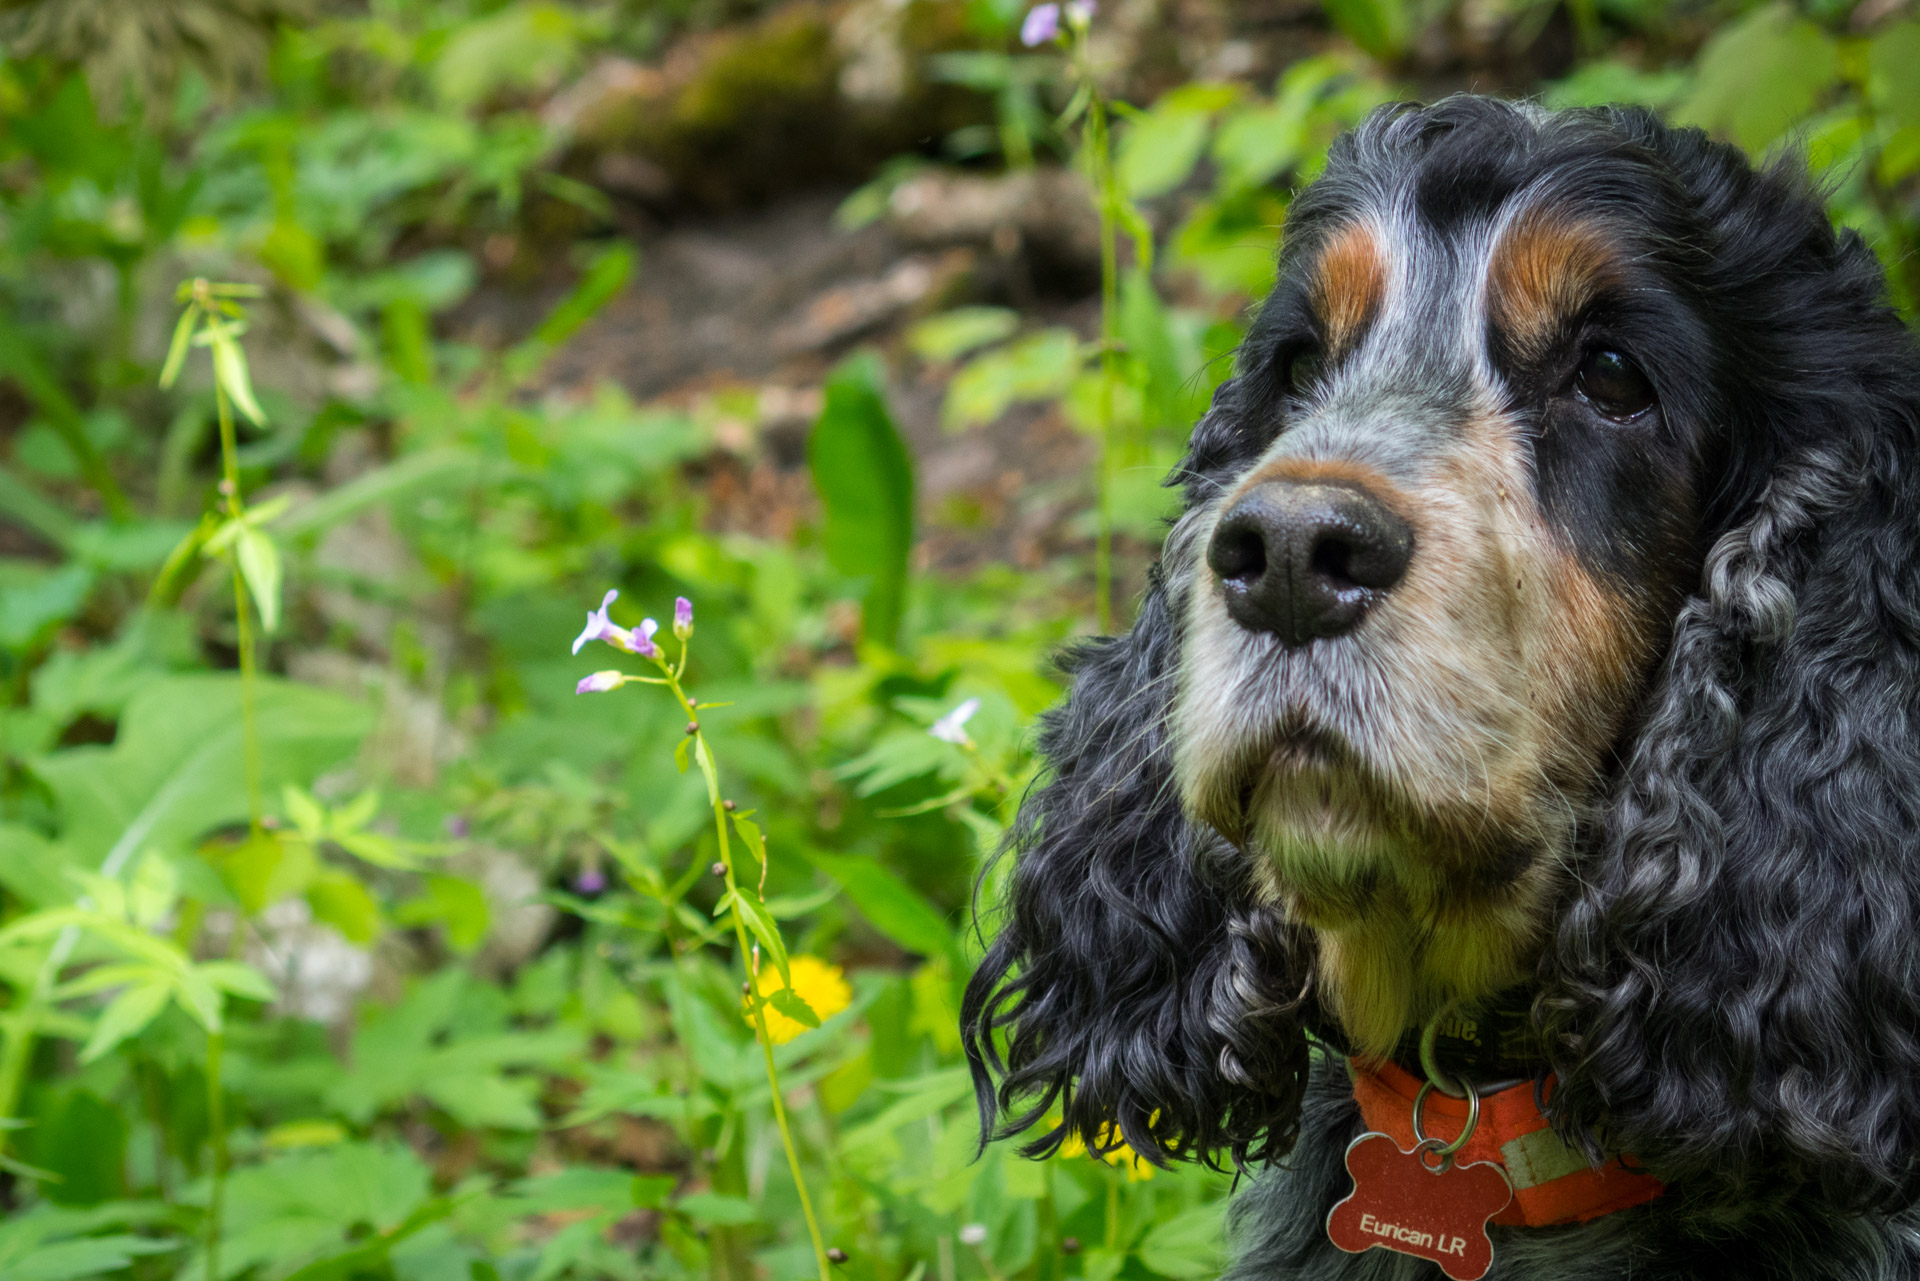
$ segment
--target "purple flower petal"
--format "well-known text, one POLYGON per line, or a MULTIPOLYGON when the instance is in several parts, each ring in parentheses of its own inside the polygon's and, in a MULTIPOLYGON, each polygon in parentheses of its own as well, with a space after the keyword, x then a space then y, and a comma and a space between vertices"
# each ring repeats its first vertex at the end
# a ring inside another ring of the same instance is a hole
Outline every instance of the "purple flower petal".
POLYGON ((605 889, 607 881, 600 869, 588 867, 581 870, 575 878, 574 886, 580 893, 595 894, 605 889))
POLYGON ((604 597, 599 609, 590 613, 585 628, 573 643, 572 652, 577 655, 585 644, 593 640, 601 640, 614 645, 629 652, 634 652, 631 633, 611 623, 608 613, 609 606, 618 596, 618 590, 609 590, 604 597))
POLYGON ((684 597, 676 597, 673 618, 673 634, 683 642, 689 638, 693 629, 693 607, 691 601, 684 597))
POLYGON ((607 692, 619 688, 627 679, 623 673, 612 670, 606 670, 593 673, 579 681, 576 687, 576 694, 607 692))
POLYGON ((1020 34, 1021 42, 1029 48, 1054 40, 1058 35, 1060 30, 1060 6, 1056 3, 1044 3, 1037 6, 1030 11, 1023 22, 1020 34))
POLYGON ((630 651, 646 658, 659 659, 663 653, 653 639, 659 628, 658 622, 648 617, 628 636, 630 651))
POLYGON ((964 745, 971 741, 964 728, 966 724, 979 709, 980 700, 976 697, 964 701, 934 723, 929 729, 930 735, 941 741, 958 746, 964 745))

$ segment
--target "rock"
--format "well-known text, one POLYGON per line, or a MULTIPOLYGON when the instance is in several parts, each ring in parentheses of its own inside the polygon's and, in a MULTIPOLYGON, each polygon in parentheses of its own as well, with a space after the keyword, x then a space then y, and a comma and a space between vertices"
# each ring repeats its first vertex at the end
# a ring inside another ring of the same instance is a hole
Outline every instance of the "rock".
POLYGON ((957 128, 991 120, 991 105, 982 94, 920 75, 928 54, 976 45, 957 6, 932 0, 852 0, 836 5, 796 0, 746 22, 683 37, 654 65, 608 56, 548 102, 543 115, 548 125, 569 135, 588 176, 612 193, 648 206, 688 205, 711 210, 761 202, 781 192, 865 179, 880 161, 936 142, 957 128))
POLYGON ((992 175, 946 170, 925 171, 899 184, 889 198, 887 220, 892 230, 906 243, 926 247, 980 245, 1002 258, 1025 258, 1037 283, 1058 285, 1058 292, 1077 297, 1097 287, 1100 252, 1098 217, 1090 188, 1079 174, 1062 168, 1043 167, 992 175))
POLYGON ((267 908, 255 918, 255 928, 246 932, 245 955, 248 962, 272 979, 279 993, 274 1011, 332 1026, 343 1023, 352 1012, 356 1000, 374 978, 374 963, 371 954, 347 941, 331 926, 314 920, 306 900, 292 897, 267 908))

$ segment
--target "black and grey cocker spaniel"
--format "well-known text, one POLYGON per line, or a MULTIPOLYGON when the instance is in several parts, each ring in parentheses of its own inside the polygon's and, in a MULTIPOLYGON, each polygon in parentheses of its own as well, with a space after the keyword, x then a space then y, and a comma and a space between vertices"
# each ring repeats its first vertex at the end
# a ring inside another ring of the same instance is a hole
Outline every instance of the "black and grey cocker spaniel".
POLYGON ((1809 182, 1635 109, 1562 112, 1460 96, 1381 111, 1335 145, 1325 173, 1292 204, 1275 288, 1176 475, 1187 499, 1131 632, 1071 651, 1072 692, 1040 732, 1049 772, 1021 809, 1007 903, 962 1012, 987 1128, 1016 1133, 1064 1117, 1028 1145, 1045 1155, 1069 1136, 1171 1158, 1232 1158, 1256 1174, 1233 1213, 1234 1278, 1422 1278, 1465 1274, 1390 1213, 1368 1220, 1382 1247, 1351 1254, 1328 1239, 1329 1214, 1354 1188, 1342 1156, 1364 1130, 1384 1131, 1430 1171, 1451 1164, 1437 1146, 1485 1102, 1477 1156, 1501 1167, 1514 1196, 1490 1226, 1493 1278, 1920 1277, 1920 533, 1920 351, 1889 304, 1880 264, 1856 235, 1834 232, 1809 182), (1411 1138, 1423 1079, 1426 1145, 1411 1138))

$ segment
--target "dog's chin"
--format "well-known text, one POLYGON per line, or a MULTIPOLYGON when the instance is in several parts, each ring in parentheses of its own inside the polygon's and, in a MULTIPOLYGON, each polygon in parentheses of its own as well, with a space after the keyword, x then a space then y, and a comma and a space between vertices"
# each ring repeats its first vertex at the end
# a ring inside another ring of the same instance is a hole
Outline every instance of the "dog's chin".
POLYGON ((1523 978, 1538 938, 1543 873, 1522 846, 1467 834, 1410 804, 1335 738, 1295 733, 1245 760, 1232 781, 1200 793, 1214 800, 1213 811, 1195 810, 1249 855, 1267 895, 1290 919, 1314 931, 1326 994, 1359 1053, 1384 1054, 1404 1032, 1454 998, 1479 999, 1523 978))
POLYGON ((1296 920, 1317 928, 1339 928, 1365 915, 1379 893, 1384 879, 1395 879, 1395 870, 1412 856, 1376 784, 1349 763, 1319 756, 1278 756, 1248 790, 1244 848, 1261 862, 1268 884, 1296 920))

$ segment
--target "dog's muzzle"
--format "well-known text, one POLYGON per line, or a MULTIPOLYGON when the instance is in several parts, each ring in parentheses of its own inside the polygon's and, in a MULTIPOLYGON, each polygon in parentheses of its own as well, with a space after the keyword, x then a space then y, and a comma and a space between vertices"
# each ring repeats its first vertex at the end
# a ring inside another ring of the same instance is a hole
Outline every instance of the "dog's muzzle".
POLYGON ((1295 647, 1351 630, 1375 601, 1402 579, 1413 551, 1412 528, 1365 487, 1350 482, 1281 480, 1265 481, 1246 490, 1219 521, 1207 550, 1207 564, 1221 579, 1227 612, 1243 629, 1274 634, 1283 644, 1295 647))

